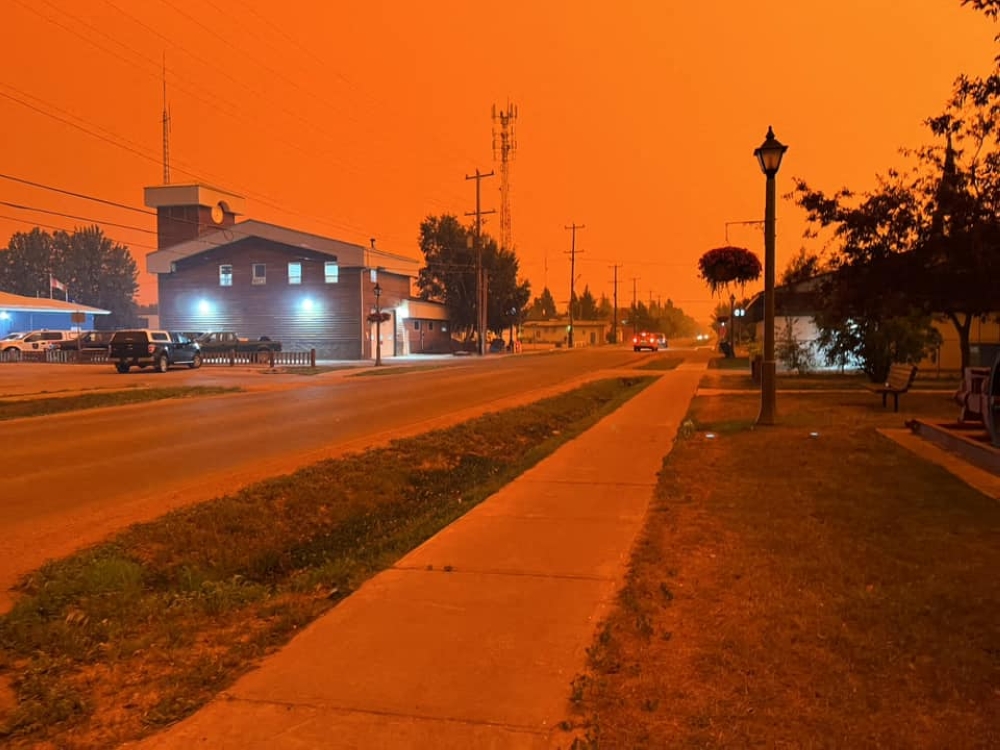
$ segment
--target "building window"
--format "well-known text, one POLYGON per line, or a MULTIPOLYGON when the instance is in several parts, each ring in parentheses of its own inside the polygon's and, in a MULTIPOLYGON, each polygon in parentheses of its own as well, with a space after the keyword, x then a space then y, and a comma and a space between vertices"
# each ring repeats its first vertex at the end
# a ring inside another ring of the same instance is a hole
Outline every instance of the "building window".
POLYGON ((414 323, 414 330, 420 330, 420 322, 419 320, 415 320, 414 323))
POLYGON ((325 262, 324 267, 324 279, 326 284, 338 283, 339 279, 339 267, 337 262, 325 262))
POLYGON ((232 286, 233 276, 233 269, 232 265, 219 265, 219 286, 232 286))
POLYGON ((288 265, 288 283, 291 285, 299 285, 302 281, 302 266, 301 262, 290 262, 288 265))
POLYGON ((428 329, 429 331, 433 331, 434 330, 433 325, 433 321, 428 321, 428 329))
POLYGON ((266 264, 256 263, 252 265, 252 285, 262 285, 266 283, 266 264))

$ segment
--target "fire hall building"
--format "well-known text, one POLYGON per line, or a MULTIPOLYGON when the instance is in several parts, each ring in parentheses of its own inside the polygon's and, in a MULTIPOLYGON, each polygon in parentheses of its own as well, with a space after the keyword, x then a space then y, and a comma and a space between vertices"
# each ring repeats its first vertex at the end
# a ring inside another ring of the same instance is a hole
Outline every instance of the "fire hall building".
POLYGON ((381 357, 450 351, 450 332, 443 305, 411 298, 411 284, 420 269, 417 260, 365 246, 332 239, 255 220, 236 221, 246 208, 243 197, 203 185, 165 185, 145 188, 145 204, 157 210, 157 250, 147 255, 147 270, 157 275, 160 323, 164 329, 186 331, 233 331, 252 340, 264 336, 282 343, 284 350, 315 350, 321 359, 366 359, 375 357, 376 327, 381 335, 381 357), (377 309, 388 317, 379 327, 369 320, 377 309))

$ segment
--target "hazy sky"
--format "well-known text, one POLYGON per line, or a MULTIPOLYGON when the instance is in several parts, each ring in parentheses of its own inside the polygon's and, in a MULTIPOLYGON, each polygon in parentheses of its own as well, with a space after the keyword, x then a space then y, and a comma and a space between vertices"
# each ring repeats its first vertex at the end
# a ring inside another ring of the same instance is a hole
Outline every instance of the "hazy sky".
MULTIPOLYGON (((778 177, 779 196, 800 176, 818 188, 871 188, 876 174, 904 163, 898 148, 931 142, 922 120, 941 111, 957 74, 986 74, 997 51, 994 23, 955 0, 804 0, 681 2, 677 0, 554 1, 382 0, 2 0, 5 32, 0 51, 0 173, 142 208, 142 187, 161 183, 162 60, 165 52, 171 117, 171 183, 202 181, 246 196, 248 217, 364 244, 374 236, 381 248, 417 257, 418 223, 429 214, 463 214, 475 208, 474 184, 465 175, 493 169, 491 106, 517 104, 517 148, 511 168, 513 236, 522 271, 536 296, 546 284, 562 306, 570 294, 570 223, 586 225, 577 235, 577 289, 612 295, 613 266, 619 263, 619 302, 668 298, 702 321, 716 304, 695 270, 699 255, 726 242, 726 223, 762 219, 765 181, 752 154, 770 126, 789 149, 778 177)), ((145 255, 155 243, 155 216, 98 204, 0 179, 0 201, 72 214, 104 224, 107 234, 131 247, 141 270, 140 302, 155 301, 155 277, 145 273, 145 255)), ((788 201, 778 201, 777 272, 802 245, 803 214, 788 201)), ((68 229, 81 221, 0 205, 0 246, 13 232, 44 224, 68 229)), ((732 225, 728 240, 763 255, 763 237, 758 225, 732 225)), ((483 180, 483 207, 500 209, 499 178, 483 180)), ((484 230, 499 233, 499 214, 489 216, 484 230)))

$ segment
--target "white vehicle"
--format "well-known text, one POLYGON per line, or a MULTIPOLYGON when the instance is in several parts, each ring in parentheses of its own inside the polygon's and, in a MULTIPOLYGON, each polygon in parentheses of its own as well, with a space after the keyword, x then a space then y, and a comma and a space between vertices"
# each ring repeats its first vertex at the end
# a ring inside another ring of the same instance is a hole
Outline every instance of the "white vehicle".
POLYGON ((47 350, 53 347, 56 343, 75 339, 78 333, 74 331, 56 330, 39 330, 20 334, 12 334, 0 341, 0 352, 18 352, 18 353, 47 350))

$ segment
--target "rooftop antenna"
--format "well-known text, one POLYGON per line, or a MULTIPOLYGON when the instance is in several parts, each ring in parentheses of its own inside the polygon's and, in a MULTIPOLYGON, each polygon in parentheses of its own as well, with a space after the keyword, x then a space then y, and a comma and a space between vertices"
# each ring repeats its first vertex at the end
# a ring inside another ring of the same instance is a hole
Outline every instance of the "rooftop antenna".
POLYGON ((163 185, 170 185, 169 148, 170 118, 167 97, 165 50, 163 56, 163 101, 162 124, 163 172, 163 185))

